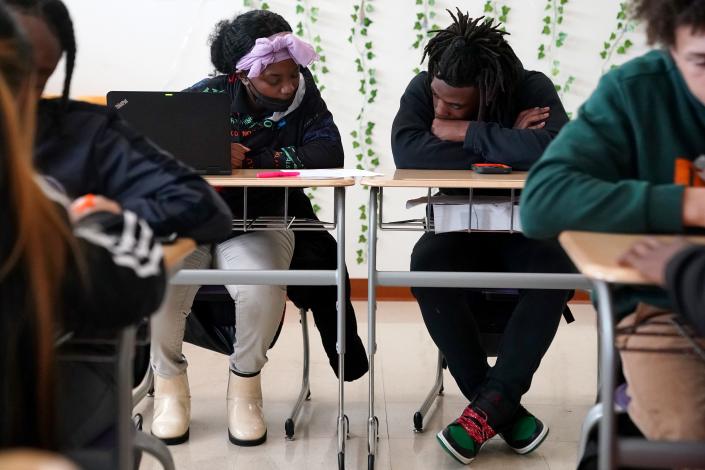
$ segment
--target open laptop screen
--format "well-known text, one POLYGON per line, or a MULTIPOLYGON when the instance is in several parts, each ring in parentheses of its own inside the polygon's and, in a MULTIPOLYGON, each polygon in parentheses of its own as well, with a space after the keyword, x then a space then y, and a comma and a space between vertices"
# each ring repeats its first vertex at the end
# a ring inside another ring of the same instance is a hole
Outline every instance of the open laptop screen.
POLYGON ((113 108, 130 126, 200 174, 214 175, 231 174, 230 153, 230 102, 228 94, 180 92, 110 91, 107 96, 108 107, 113 108))

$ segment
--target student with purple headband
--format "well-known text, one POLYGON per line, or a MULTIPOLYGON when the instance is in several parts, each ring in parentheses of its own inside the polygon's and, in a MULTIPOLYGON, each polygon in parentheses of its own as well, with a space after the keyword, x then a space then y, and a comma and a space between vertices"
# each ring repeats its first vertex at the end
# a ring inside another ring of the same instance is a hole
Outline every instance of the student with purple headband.
MULTIPOLYGON (((317 57, 312 46, 294 36, 288 23, 279 15, 269 11, 255 10, 218 23, 211 39, 211 59, 219 75, 200 81, 187 91, 227 93, 231 99, 231 162, 233 168, 283 169, 343 167, 344 157, 340 134, 307 68, 317 57)), ((263 415, 260 373, 267 360, 266 354, 280 324, 287 294, 298 307, 311 309, 332 367, 337 373, 336 328, 337 287, 236 286, 230 284, 227 288, 235 303, 236 339, 230 361, 227 397, 229 440, 236 445, 251 446, 264 443, 267 433, 263 415)), ((152 331, 152 363, 155 373, 155 406, 152 433, 168 444, 181 443, 189 438, 190 402, 186 361, 181 351, 186 317, 190 311, 199 286, 180 286, 173 289, 167 301, 167 309, 155 318, 152 331)), ((214 264, 223 269, 336 269, 336 241, 327 231, 265 231, 261 232, 234 232, 230 239, 211 248, 203 246, 186 261, 186 268, 206 268, 214 264)), ((358 335, 348 281, 346 357, 345 381, 360 378, 368 369, 364 347, 358 335)), ((248 189, 248 217, 284 215, 284 198, 281 189, 248 189)), ((317 219, 311 204, 302 189, 290 189, 288 214, 300 218, 317 219)), ((224 188, 220 193, 237 217, 243 217, 243 191, 224 188)))

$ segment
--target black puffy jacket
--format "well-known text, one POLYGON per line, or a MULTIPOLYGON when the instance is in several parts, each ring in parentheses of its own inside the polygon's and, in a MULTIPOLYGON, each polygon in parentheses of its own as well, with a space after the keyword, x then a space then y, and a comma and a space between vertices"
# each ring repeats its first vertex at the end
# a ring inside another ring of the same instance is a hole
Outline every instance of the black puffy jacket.
POLYGON ((116 114, 105 107, 76 101, 71 101, 65 112, 60 112, 60 100, 42 100, 39 106, 35 158, 35 164, 39 172, 58 181, 71 199, 90 193, 98 194, 118 202, 122 207, 135 213, 148 222, 158 236, 175 235, 194 239, 199 243, 211 243, 226 239, 231 234, 232 214, 220 196, 199 176, 148 140, 131 129, 116 114))

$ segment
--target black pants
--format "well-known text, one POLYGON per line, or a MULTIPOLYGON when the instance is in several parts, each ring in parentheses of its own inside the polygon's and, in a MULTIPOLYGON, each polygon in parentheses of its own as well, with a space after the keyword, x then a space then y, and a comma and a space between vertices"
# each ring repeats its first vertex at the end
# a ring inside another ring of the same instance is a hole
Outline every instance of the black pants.
MULTIPOLYGON (((532 378, 555 335, 561 316, 572 293, 564 290, 521 290, 515 308, 510 317, 499 346, 496 365, 490 368, 487 362, 487 355, 480 342, 476 316, 483 314, 474 310, 477 291, 466 289, 436 288, 413 288, 413 292, 419 303, 425 324, 436 345, 444 355, 450 371, 465 396, 471 401, 481 390, 489 389, 500 393, 508 408, 515 409, 524 393, 529 389, 532 378)), ((530 240, 519 234, 468 233, 424 234, 415 246, 411 258, 411 271, 422 271, 550 273, 574 272, 573 266, 556 241, 530 240)))
MULTIPOLYGON (((297 307, 310 309, 315 323, 320 333, 323 346, 334 372, 338 375, 338 356, 336 347, 337 337, 337 286, 288 286, 287 291, 288 297, 297 307)), ((295 231, 295 247, 290 269, 295 270, 332 270, 337 268, 337 243, 329 233, 324 231, 295 231)), ((354 309, 350 299, 350 281, 346 269, 346 334, 345 381, 357 380, 368 371, 367 356, 362 342, 357 333, 357 325, 354 309)))

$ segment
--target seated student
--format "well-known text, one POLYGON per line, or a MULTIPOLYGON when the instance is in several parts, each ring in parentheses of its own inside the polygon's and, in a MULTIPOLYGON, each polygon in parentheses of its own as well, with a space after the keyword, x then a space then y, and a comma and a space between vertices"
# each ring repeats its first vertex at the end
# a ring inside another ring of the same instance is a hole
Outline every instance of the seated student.
MULTIPOLYGON (((188 90, 201 92, 228 93, 232 103, 232 132, 231 159, 233 168, 271 168, 282 169, 339 167, 343 165, 343 151, 339 133, 307 67, 316 57, 313 47, 294 36, 290 26, 280 15, 269 11, 254 10, 218 24, 212 36, 211 60, 220 75, 203 80, 188 90)), ((263 415, 260 372, 267 361, 267 352, 282 318, 287 290, 282 286, 248 286, 228 285, 227 289, 235 302, 236 339, 231 357, 227 398, 229 440, 234 444, 248 446, 261 444, 266 440, 267 432, 263 415)), ((152 338, 152 355, 155 374, 155 407, 152 433, 169 444, 183 442, 189 437, 190 402, 185 360, 181 351, 185 322, 199 286, 176 287, 169 297, 169 309, 157 315, 152 338)), ((215 247, 215 264, 222 268, 272 269, 334 269, 337 265, 335 240, 326 232, 257 231, 233 233, 233 237, 215 247)), ((311 308, 332 366, 337 373, 336 318, 337 289, 332 287, 288 288, 289 297, 297 306, 311 308)), ((346 380, 354 380, 368 371, 365 350, 358 335, 348 285, 347 324, 346 380)), ((282 189, 249 189, 247 195, 248 217, 284 215, 284 198, 282 189)), ((300 218, 316 219, 310 202, 302 190, 294 189, 289 192, 288 215, 300 218)), ((243 217, 243 191, 238 188, 220 190, 236 217, 243 217)), ((212 265, 209 247, 202 247, 186 261, 186 267, 203 268, 212 265)))
MULTIPOLYGON (((69 201, 31 168, 35 96, 30 48, 4 5, 0 4, 0 330, 3 335, 0 348, 0 449, 31 447, 53 450, 64 450, 60 423, 69 417, 57 402, 62 378, 56 362, 55 342, 60 332, 96 328, 114 330, 135 322, 156 310, 162 299, 166 287, 161 245, 155 242, 150 228, 132 212, 120 210, 114 202, 97 196, 91 204, 80 200, 69 207, 69 201)), ((84 420, 99 420, 86 407, 69 410, 82 415, 84 420)))
POLYGON ((15 13, 32 44, 34 52, 34 64, 37 75, 36 86, 39 97, 65 52, 66 70, 62 97, 58 99, 42 99, 39 103, 34 165, 44 174, 50 176, 60 184, 69 197, 75 198, 88 193, 100 194, 145 219, 158 236, 165 237, 174 234, 201 242, 219 241, 227 237, 230 232, 232 216, 225 203, 202 178, 126 126, 115 113, 102 106, 68 100, 76 53, 72 19, 62 0, 5 0, 15 13))
MULTIPOLYGON (((37 99, 65 52, 66 66, 62 98, 39 101, 37 116, 38 125, 34 162, 41 172, 60 185, 71 199, 90 193, 97 194, 113 201, 114 207, 132 211, 147 221, 151 229, 160 237, 182 236, 204 243, 222 240, 230 234, 232 215, 226 204, 202 178, 126 126, 115 114, 104 107, 68 100, 76 53, 73 25, 69 13, 61 0, 6 0, 32 45, 37 99)), ((100 385, 111 372, 96 366, 61 376, 66 381, 60 407, 70 410, 77 406, 94 409, 94 415, 108 418, 114 407, 113 398, 106 393, 103 400, 88 404, 82 390, 89 388, 86 384, 100 385)), ((64 446, 81 447, 87 445, 103 425, 102 419, 94 419, 89 423, 62 421, 67 428, 58 433, 64 446)))
MULTIPOLYGON (((657 42, 665 46, 629 62, 604 76, 597 89, 581 108, 577 119, 566 126, 531 172, 521 202, 522 225, 526 235, 535 238, 556 237, 562 230, 586 230, 627 233, 674 233, 705 226, 705 189, 674 184, 676 159, 694 160, 705 152, 705 10, 705 3, 699 0, 634 0, 636 18, 645 21, 650 43, 657 42)), ((705 440, 705 363, 682 355, 622 353, 622 362, 632 400, 627 410, 637 426, 650 439, 705 440), (675 356, 680 367, 673 367, 675 356), (679 385, 663 387, 664 383, 679 385)), ((662 291, 620 289, 616 299, 617 313, 621 316, 638 310, 624 319, 621 326, 657 323, 670 316, 669 303, 662 291)), ((666 349, 658 338, 633 340, 650 343, 653 350, 666 349)), ((619 342, 631 342, 629 334, 619 342)))
MULTIPOLYGON (((497 26, 483 18, 473 19, 458 10, 451 25, 435 34, 423 52, 428 58, 428 71, 414 77, 402 97, 392 130, 392 148, 397 168, 470 170, 472 164, 478 162, 506 163, 520 170, 529 169, 568 119, 552 82, 542 73, 526 71, 497 26)), ((520 405, 521 396, 529 389, 532 378, 553 338, 569 297, 569 291, 522 290, 503 337, 495 367, 489 367, 486 354, 480 343, 476 320, 479 292, 468 289, 413 288, 425 323, 461 390, 470 403, 457 420, 438 433, 438 441, 456 460, 466 464, 473 460, 484 443, 497 433, 518 453, 527 453, 538 447, 548 433, 548 427, 520 405)), ((533 242, 520 234, 456 233, 425 233, 417 243, 411 257, 411 270, 418 271, 568 272, 573 268, 556 242, 533 242)))

